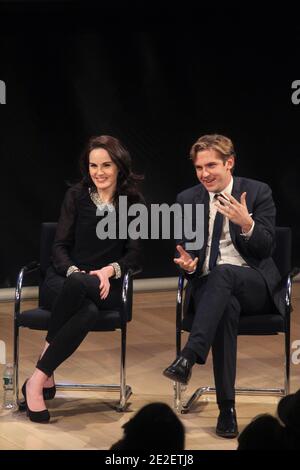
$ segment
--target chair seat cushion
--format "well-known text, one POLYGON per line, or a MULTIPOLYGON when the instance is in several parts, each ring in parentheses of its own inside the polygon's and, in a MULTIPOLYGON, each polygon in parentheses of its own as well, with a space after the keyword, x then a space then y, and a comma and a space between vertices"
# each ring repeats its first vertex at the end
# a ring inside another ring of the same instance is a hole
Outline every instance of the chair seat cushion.
MULTIPOLYGON (((34 309, 24 311, 20 314, 18 323, 20 327, 24 327, 36 330, 48 330, 48 328, 51 316, 51 312, 43 308, 39 307, 34 309)), ((115 310, 106 310, 104 311, 99 311, 99 316, 96 324, 91 331, 113 331, 118 328, 121 328, 120 316, 119 311, 115 310)))
POLYGON ((238 335, 269 335, 276 334, 280 332, 285 332, 285 324, 284 317, 278 313, 274 314, 270 314, 256 315, 245 315, 240 317, 238 335))

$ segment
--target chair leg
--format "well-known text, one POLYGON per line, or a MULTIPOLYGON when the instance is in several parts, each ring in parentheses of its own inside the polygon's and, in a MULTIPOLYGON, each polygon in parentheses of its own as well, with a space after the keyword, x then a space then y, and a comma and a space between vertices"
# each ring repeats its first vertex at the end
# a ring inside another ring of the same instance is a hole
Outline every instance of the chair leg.
POLYGON ((290 393, 290 342, 290 313, 288 313, 285 320, 286 322, 285 341, 285 367, 284 386, 284 390, 286 396, 290 393))
POLYGON ((19 327, 15 318, 14 325, 14 346, 13 357, 14 375, 13 388, 14 386, 13 392, 14 390, 14 400, 17 405, 19 405, 19 327))
POLYGON ((56 388, 59 390, 72 390, 77 391, 81 390, 92 391, 98 391, 119 392, 120 396, 118 405, 114 407, 117 411, 121 412, 125 410, 127 406, 128 399, 132 394, 132 390, 130 386, 126 384, 126 334, 127 324, 121 328, 121 350, 120 373, 120 380, 119 384, 112 384, 76 383, 68 383, 64 382, 56 383, 56 388))
MULTIPOLYGON (((248 388, 236 387, 235 390, 236 395, 266 395, 283 396, 289 394, 290 380, 290 331, 288 327, 286 327, 285 340, 285 374, 284 388, 248 388)), ((178 412, 183 414, 189 412, 193 404, 205 393, 215 393, 216 391, 215 387, 206 386, 196 389, 190 397, 186 402, 182 402, 181 396, 182 388, 177 382, 174 386, 175 390, 175 408, 178 412)))
POLYGON ((192 406, 204 393, 208 393, 215 392, 214 388, 208 386, 200 387, 194 391, 194 392, 187 401, 183 401, 182 394, 186 390, 186 386, 181 384, 177 382, 174 382, 174 408, 178 414, 185 414, 189 412, 192 406))
POLYGON ((121 352, 120 375, 120 401, 116 411, 124 411, 126 407, 128 400, 132 393, 131 387, 126 385, 126 348, 127 326, 126 322, 121 329, 121 352))
MULTIPOLYGON (((285 379, 284 388, 243 388, 239 387, 235 388, 236 395, 268 395, 283 396, 289 393, 290 381, 290 338, 289 319, 287 319, 287 323, 285 337, 285 379)), ((216 393, 215 387, 207 386, 200 387, 194 391, 190 397, 185 401, 183 401, 182 393, 187 387, 174 381, 174 409, 179 413, 183 414, 188 413, 195 402, 205 393, 216 393)), ((179 354, 181 343, 181 338, 177 331, 176 342, 176 347, 177 355, 179 354)))
POLYGON ((174 407, 178 414, 182 412, 182 387, 180 383, 178 382, 174 382, 174 407))
MULTIPOLYGON (((183 385, 178 382, 174 382, 174 407, 178 414, 182 412, 182 386, 183 385)), ((176 356, 178 357, 181 351, 181 338, 182 332, 181 328, 177 326, 176 329, 176 356)))

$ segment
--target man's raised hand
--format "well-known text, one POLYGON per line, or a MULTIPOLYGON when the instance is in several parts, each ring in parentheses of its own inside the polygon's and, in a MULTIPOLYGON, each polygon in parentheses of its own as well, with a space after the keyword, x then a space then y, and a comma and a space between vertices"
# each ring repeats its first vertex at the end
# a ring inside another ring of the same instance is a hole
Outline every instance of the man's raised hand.
POLYGON ((196 269, 198 261, 198 256, 194 259, 183 249, 181 245, 177 245, 176 248, 180 256, 178 258, 174 258, 174 262, 178 265, 184 270, 188 272, 194 272, 196 269))

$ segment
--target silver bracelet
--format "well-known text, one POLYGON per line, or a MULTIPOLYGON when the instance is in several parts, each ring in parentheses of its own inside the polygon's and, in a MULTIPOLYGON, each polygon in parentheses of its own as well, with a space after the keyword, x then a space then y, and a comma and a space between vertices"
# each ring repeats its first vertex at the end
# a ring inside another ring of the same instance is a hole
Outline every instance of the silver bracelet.
POLYGON ((119 279, 121 276, 122 275, 120 265, 116 262, 112 262, 114 263, 110 263, 109 266, 112 266, 115 272, 115 276, 114 277, 115 279, 119 279))
POLYGON ((69 267, 66 274, 66 277, 70 276, 71 274, 75 272, 79 272, 80 270, 77 266, 73 265, 69 267))

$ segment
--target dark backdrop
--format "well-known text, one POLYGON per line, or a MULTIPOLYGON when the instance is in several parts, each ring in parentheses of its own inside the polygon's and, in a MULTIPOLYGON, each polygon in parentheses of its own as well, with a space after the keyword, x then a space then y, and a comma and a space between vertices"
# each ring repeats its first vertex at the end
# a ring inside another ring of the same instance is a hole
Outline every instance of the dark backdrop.
MULTIPOLYGON (((0 34, 0 79, 7 83, 7 104, 0 107, 1 206, 0 286, 14 285, 17 272, 20 266, 38 257, 40 223, 57 220, 67 181, 74 181, 77 176, 77 160, 88 136, 99 134, 111 134, 121 139, 130 150, 136 170, 145 174, 144 192, 148 202, 173 202, 177 192, 197 183, 188 155, 191 144, 203 133, 221 132, 233 139, 237 152, 236 174, 264 181, 271 185, 278 211, 277 224, 292 226, 294 239, 293 264, 299 264, 300 251, 298 241, 300 233, 299 188, 299 126, 300 108, 291 102, 291 82, 297 79, 297 64, 300 44, 296 17, 293 12, 273 11, 273 17, 268 13, 231 10, 209 10, 185 7, 159 8, 153 4, 151 8, 141 11, 138 6, 130 9, 113 4, 109 7, 82 6, 71 2, 50 4, 43 2, 39 4, 0 4, 1 25, 0 34)), ((175 275, 176 271, 172 264, 173 246, 169 241, 150 241, 144 244, 146 255, 143 277, 175 275)))

